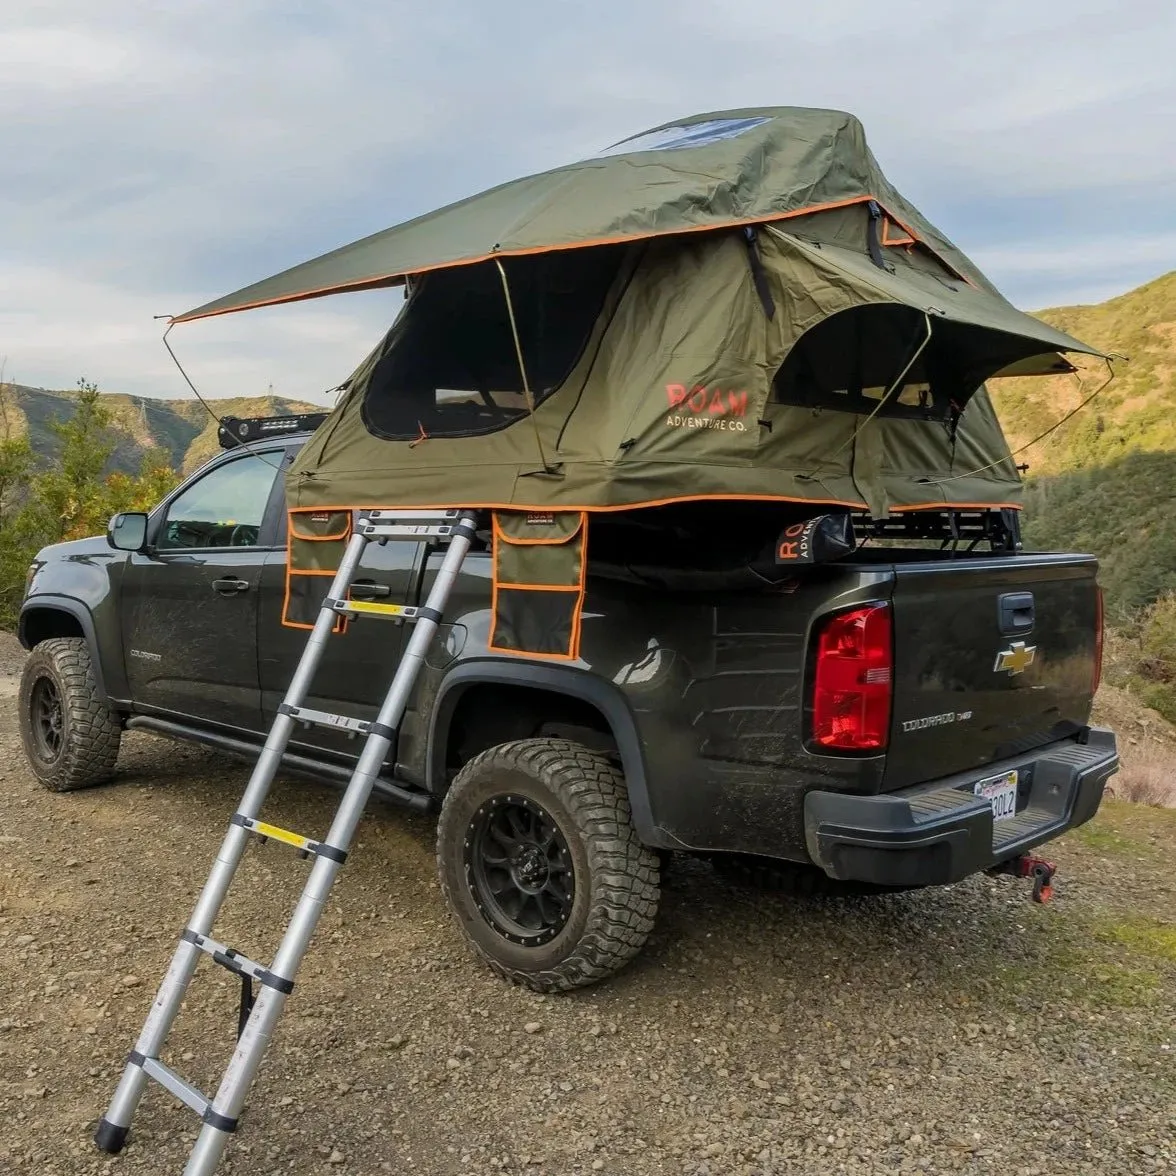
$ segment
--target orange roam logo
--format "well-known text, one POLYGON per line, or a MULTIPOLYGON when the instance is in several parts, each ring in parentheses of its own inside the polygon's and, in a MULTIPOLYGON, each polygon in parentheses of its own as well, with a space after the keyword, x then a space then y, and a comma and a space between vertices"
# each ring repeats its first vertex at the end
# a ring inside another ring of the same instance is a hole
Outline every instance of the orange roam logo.
POLYGON ((675 427, 715 429, 743 432, 746 427, 744 418, 747 412, 748 392, 697 385, 690 388, 683 384, 666 384, 666 392, 669 411, 665 424, 675 427))
POLYGON ((801 551, 802 545, 807 548, 805 538, 806 524, 798 523, 787 528, 778 544, 777 555, 777 561, 787 561, 799 559, 807 555, 807 551, 801 551))

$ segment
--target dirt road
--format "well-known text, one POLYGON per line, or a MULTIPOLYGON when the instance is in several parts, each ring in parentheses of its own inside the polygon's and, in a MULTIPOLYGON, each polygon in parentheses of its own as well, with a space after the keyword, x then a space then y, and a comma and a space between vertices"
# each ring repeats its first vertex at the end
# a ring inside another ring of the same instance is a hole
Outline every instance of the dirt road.
MULTIPOLYGON (((431 823, 384 807, 368 814, 222 1171, 241 1174, 360 1173, 700 1176, 919 1172, 1112 1174, 1176 1171, 1176 814, 1113 803, 1098 822, 1060 844, 1058 897, 1049 908, 1030 905, 1024 883, 977 878, 948 890, 885 898, 799 901, 723 881, 701 863, 678 862, 669 871, 659 928, 641 959, 612 983, 573 996, 547 999, 501 985, 468 955, 441 906, 432 868, 431 823)), ((12 697, 0 698, 0 1102, 0 1172, 47 1176, 180 1173, 194 1120, 156 1087, 147 1094, 125 1154, 113 1160, 96 1151, 90 1139, 244 782, 243 766, 218 755, 138 735, 126 739, 117 785, 62 797, 42 792, 22 765, 12 697)), ((265 960, 307 867, 272 843, 252 849, 220 938, 265 960)), ((237 1001, 230 976, 210 964, 199 973, 171 1052, 172 1064, 207 1089, 229 1051, 237 1001)), ((326 787, 281 783, 268 815, 306 833, 326 828, 333 795, 326 787)))

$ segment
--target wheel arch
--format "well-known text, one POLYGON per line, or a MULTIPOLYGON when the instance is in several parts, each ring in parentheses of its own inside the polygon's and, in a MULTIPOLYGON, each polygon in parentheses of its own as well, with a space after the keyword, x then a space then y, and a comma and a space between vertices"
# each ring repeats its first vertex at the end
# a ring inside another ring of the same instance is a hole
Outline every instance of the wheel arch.
POLYGON ((477 687, 502 686, 524 689, 583 704, 595 711, 610 734, 620 759, 635 828, 642 843, 651 846, 662 845, 653 821, 644 756, 635 718, 624 696, 610 683, 582 671, 556 666, 537 665, 531 662, 514 664, 496 660, 463 663, 450 671, 441 682, 434 699, 426 752, 426 778, 429 791, 440 798, 447 789, 447 759, 454 719, 464 696, 477 687))
POLYGON ((42 641, 57 637, 81 637, 87 642, 96 686, 101 700, 108 703, 109 699, 93 619, 88 609, 81 603, 66 597, 39 595, 27 600, 23 607, 18 622, 17 637, 24 649, 31 650, 42 641))

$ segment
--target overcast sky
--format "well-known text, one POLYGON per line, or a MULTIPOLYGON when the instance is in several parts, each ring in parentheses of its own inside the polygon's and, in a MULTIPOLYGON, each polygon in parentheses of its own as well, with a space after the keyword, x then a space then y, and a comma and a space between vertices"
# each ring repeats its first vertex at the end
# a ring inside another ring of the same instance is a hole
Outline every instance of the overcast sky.
MULTIPOLYGON (((513 177, 584 157, 639 130, 691 113, 752 105, 825 105, 857 114, 889 179, 1024 308, 1104 299, 1176 267, 1176 4, 1171 0, 828 0, 805 4, 768 0, 543 0, 1 0, 0 17, 0 349, 7 379, 36 386, 70 387, 83 375, 107 390, 171 397, 187 393, 160 344, 156 315, 175 314, 351 240, 513 177)), ((393 292, 346 295, 177 327, 170 338, 206 396, 276 393, 309 398, 343 379, 372 345, 400 300, 393 292)))

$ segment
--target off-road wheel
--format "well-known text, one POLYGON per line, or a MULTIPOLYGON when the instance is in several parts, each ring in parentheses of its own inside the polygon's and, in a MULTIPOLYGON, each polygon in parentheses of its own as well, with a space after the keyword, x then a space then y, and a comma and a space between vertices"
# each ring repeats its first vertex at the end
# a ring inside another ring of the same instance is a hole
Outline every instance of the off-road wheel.
POLYGON ((479 754, 461 769, 444 800, 438 828, 437 853, 441 889, 472 947, 498 976, 540 992, 566 991, 608 978, 637 954, 653 928, 660 894, 658 856, 636 839, 624 777, 606 757, 571 741, 537 738, 503 744, 479 754))
POLYGON ((26 662, 19 691, 20 728, 25 754, 34 773, 45 787, 55 792, 66 792, 101 784, 111 777, 118 755, 121 733, 117 719, 100 697, 87 643, 81 638, 51 638, 36 645, 26 662))

